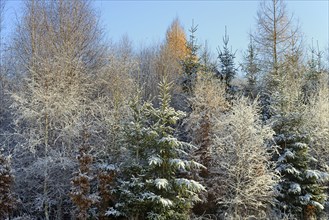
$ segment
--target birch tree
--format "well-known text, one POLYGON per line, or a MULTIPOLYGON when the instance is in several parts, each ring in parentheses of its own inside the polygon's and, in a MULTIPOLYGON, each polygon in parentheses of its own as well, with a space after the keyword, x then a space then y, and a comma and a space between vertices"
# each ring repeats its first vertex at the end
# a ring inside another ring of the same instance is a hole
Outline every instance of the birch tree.
MULTIPOLYGON (((36 182, 31 184, 29 189, 18 185, 17 190, 25 203, 25 207, 35 215, 47 219, 56 214, 62 219, 64 203, 68 201, 68 193, 70 185, 70 175, 65 175, 61 181, 55 178, 60 178, 58 171, 70 170, 76 165, 72 157, 76 148, 76 142, 79 138, 80 122, 83 116, 81 106, 90 104, 92 89, 91 83, 94 76, 103 66, 105 50, 101 42, 101 32, 98 26, 98 21, 95 13, 92 9, 89 1, 32 1, 25 2, 24 12, 22 20, 18 25, 13 39, 12 52, 17 55, 16 67, 20 70, 17 74, 22 78, 22 87, 12 94, 13 103, 11 108, 14 109, 16 130, 15 136, 18 143, 16 157, 21 159, 16 161, 18 176, 23 178, 27 176, 36 182), (30 155, 30 151, 34 156, 22 158, 23 155, 30 155), (29 175, 34 175, 32 179, 29 175)), ((24 180, 17 180, 17 184, 24 184, 24 180)))
POLYGON ((256 101, 250 103, 246 98, 238 98, 233 104, 231 111, 224 114, 217 115, 213 131, 213 142, 211 146, 211 160, 209 168, 210 176, 208 181, 209 191, 215 195, 217 206, 217 210, 224 219, 243 219, 253 216, 258 219, 266 216, 267 209, 274 200, 273 187, 275 183, 275 176, 273 164, 270 160, 271 156, 271 150, 267 148, 267 144, 272 138, 274 132, 268 125, 264 125, 260 119, 259 108, 256 101))

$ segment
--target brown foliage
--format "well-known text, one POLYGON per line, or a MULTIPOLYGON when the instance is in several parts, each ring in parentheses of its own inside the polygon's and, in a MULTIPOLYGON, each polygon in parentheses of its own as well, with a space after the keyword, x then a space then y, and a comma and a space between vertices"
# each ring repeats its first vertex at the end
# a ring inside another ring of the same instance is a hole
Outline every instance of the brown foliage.
POLYGON ((0 220, 5 218, 6 216, 10 214, 15 204, 15 200, 12 194, 11 189, 14 182, 14 179, 12 175, 8 159, 3 156, 0 151, 0 220))

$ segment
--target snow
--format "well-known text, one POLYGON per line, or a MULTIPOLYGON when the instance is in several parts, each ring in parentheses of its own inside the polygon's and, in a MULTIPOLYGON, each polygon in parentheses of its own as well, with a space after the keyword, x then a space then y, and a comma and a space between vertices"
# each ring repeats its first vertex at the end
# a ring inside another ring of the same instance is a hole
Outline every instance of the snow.
POLYGON ((324 206, 318 202, 314 201, 311 201, 311 204, 316 207, 322 210, 324 209, 324 206))
POLYGON ((155 179, 154 184, 155 182, 156 187, 159 189, 167 189, 168 184, 168 180, 166 179, 161 179, 157 178, 159 179, 155 179))
POLYGON ((106 211, 105 215, 108 216, 117 216, 115 217, 121 216, 124 214, 116 210, 112 207, 111 207, 106 211))
POLYGON ((297 183, 292 183, 291 182, 290 187, 288 191, 289 192, 296 194, 300 194, 301 192, 301 188, 299 184, 297 183))
POLYGON ((115 165, 111 164, 103 164, 101 165, 100 166, 101 171, 102 170, 111 171, 116 171, 117 169, 115 165))
POLYGON ((295 154, 288 149, 284 152, 284 154, 279 157, 278 162, 281 162, 286 161, 287 158, 294 158, 295 156, 295 154))
POLYGON ((171 200, 163 198, 160 198, 159 201, 159 203, 163 205, 165 207, 169 207, 173 205, 173 202, 171 200))
POLYGON ((329 174, 325 172, 323 172, 316 170, 306 170, 306 178, 314 178, 319 182, 324 182, 329 180, 329 174))
POLYGON ((162 160, 159 156, 151 156, 149 159, 149 164, 150 166, 153 165, 157 166, 162 164, 163 161, 162 160))
POLYGON ((190 190, 195 192, 204 191, 206 190, 204 186, 201 184, 193 180, 189 180, 184 178, 178 178, 177 180, 176 178, 176 183, 181 186, 185 186, 190 190))
POLYGON ((159 198, 159 196, 158 196, 152 192, 146 192, 142 194, 141 195, 141 199, 145 200, 144 199, 155 201, 153 200, 155 200, 159 198))
POLYGON ((180 159, 171 159, 169 160, 170 164, 177 166, 179 170, 180 169, 185 170, 185 167, 186 161, 184 161, 180 159))

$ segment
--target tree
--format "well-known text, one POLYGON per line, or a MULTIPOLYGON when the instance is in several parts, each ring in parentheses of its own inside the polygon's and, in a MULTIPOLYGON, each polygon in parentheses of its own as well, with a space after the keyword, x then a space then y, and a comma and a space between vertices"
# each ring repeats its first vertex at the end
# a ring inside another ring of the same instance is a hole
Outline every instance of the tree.
POLYGON ((277 170, 280 174, 282 176, 276 188, 278 192, 277 198, 279 202, 279 207, 286 213, 291 213, 300 219, 314 219, 324 208, 324 203, 327 197, 326 197, 324 184, 329 180, 329 174, 312 168, 312 164, 315 159, 310 154, 308 145, 309 141, 306 135, 302 134, 299 130, 299 125, 298 125, 300 118, 294 114, 290 114, 285 117, 281 117, 281 120, 277 122, 275 129, 280 135, 277 135, 275 139, 281 150, 278 160, 277 170))
POLYGON ((179 19, 175 18, 167 29, 165 41, 161 46, 160 44, 160 49, 159 54, 155 57, 157 57, 156 70, 157 74, 157 81, 152 83, 154 83, 153 87, 157 91, 156 85, 158 84, 163 77, 165 77, 169 80, 174 82, 173 88, 173 92, 179 92, 180 90, 179 80, 183 73, 181 63, 185 59, 188 54, 188 50, 186 36, 184 29, 181 24, 179 19))
POLYGON ((188 54, 188 50, 186 36, 185 32, 178 18, 175 18, 168 29, 167 28, 165 47, 169 50, 171 55, 178 61, 184 60, 185 58, 188 54))
POLYGON ((9 122, 5 120, 10 117, 6 114, 8 110, 8 100, 7 89, 6 69, 5 64, 5 45, 3 41, 3 36, 2 34, 4 29, 3 24, 3 17, 5 10, 5 0, 4 0, 0 2, 0 98, 0 132, 2 129, 6 130, 5 125, 9 122))
POLYGON ((217 115, 213 129, 213 138, 211 148, 211 157, 210 166, 208 167, 210 175, 207 181, 208 191, 213 194, 217 205, 217 210, 224 219, 231 219, 247 218, 253 216, 258 219, 265 214, 269 205, 274 202, 274 198, 273 187, 275 183, 276 176, 274 172, 273 165, 270 161, 271 155, 271 149, 267 147, 274 133, 270 126, 266 125, 260 120, 259 109, 257 101, 251 102, 246 98, 242 97, 234 101, 231 110, 226 113, 217 115))
MULTIPOLYGON (((192 111, 187 120, 188 126, 190 130, 192 141, 198 148, 194 153, 194 155, 200 163, 208 167, 210 160, 211 154, 210 149, 212 142, 212 134, 215 118, 215 116, 219 114, 228 110, 230 106, 226 99, 225 85, 217 79, 212 76, 209 72, 208 74, 202 75, 196 83, 194 92, 194 96, 190 98, 190 104, 192 108, 192 111)), ((201 174, 204 179, 209 171, 206 168, 201 174)))
POLYGON ((285 53, 290 44, 289 40, 293 37, 299 32, 298 27, 293 27, 293 17, 289 17, 284 0, 277 0, 265 1, 265 0, 260 3, 258 12, 257 13, 257 28, 256 33, 252 36, 257 46, 257 48, 261 56, 262 61, 264 65, 263 68, 266 72, 270 72, 275 75, 279 74, 278 73, 278 69, 285 53))
POLYGON ((192 206, 195 202, 199 200, 198 195, 199 191, 205 190, 201 184, 189 178, 187 172, 203 167, 202 165, 194 161, 187 160, 183 155, 187 154, 186 149, 193 147, 189 144, 184 142, 178 141, 173 135, 174 130, 172 126, 176 124, 179 119, 184 116, 183 112, 176 111, 169 106, 170 100, 169 90, 171 85, 166 82, 162 82, 159 86, 160 91, 160 104, 159 108, 154 108, 148 101, 141 106, 137 98, 132 104, 132 108, 134 120, 127 125, 126 132, 127 130, 126 144, 129 155, 125 164, 121 169, 123 175, 118 180, 118 186, 116 190, 118 198, 118 200, 114 207, 110 207, 107 214, 111 216, 124 216, 130 219, 187 219, 192 206))
POLYGON ((217 68, 217 64, 216 60, 213 59, 213 54, 212 54, 208 45, 207 41, 206 40, 202 48, 200 58, 200 68, 199 73, 202 74, 214 74, 214 75, 218 72, 217 68))
POLYGON ((194 24, 192 21, 192 25, 189 30, 190 34, 189 40, 187 43, 188 53, 184 60, 182 61, 183 73, 183 83, 182 81, 183 90, 187 93, 193 93, 193 88, 196 81, 198 71, 199 71, 200 66, 200 62, 197 54, 199 49, 199 46, 197 45, 195 33, 197 30, 198 26, 194 26, 194 24))
POLYGON ((83 137, 83 143, 79 150, 79 155, 77 158, 79 162, 79 171, 74 173, 71 184, 72 184, 70 195, 71 199, 77 208, 76 213, 77 218, 81 220, 87 220, 89 216, 88 212, 92 205, 98 202, 98 197, 94 194, 91 193, 91 182, 93 179, 92 172, 90 169, 93 160, 92 156, 87 152, 90 150, 87 144, 88 138, 88 134, 86 130, 84 130, 83 137))
POLYGON ((319 73, 319 81, 317 87, 317 91, 314 92, 309 96, 307 104, 305 108, 305 114, 303 114, 303 121, 302 130, 306 133, 310 134, 312 138, 309 143, 310 147, 310 153, 317 159, 316 166, 320 170, 329 172, 329 154, 327 146, 328 146, 329 124, 329 120, 327 114, 329 111, 329 96, 328 79, 326 75, 319 73))
POLYGON ((255 47, 255 44, 253 40, 251 35, 250 34, 250 39, 247 50, 244 54, 243 59, 244 61, 242 65, 242 70, 245 72, 248 84, 247 88, 247 92, 251 97, 255 97, 255 89, 257 82, 259 79, 259 74, 261 70, 257 51, 255 47))
MULTIPOLYGON (((197 176, 197 180, 206 185, 212 176, 210 175, 208 167, 210 167, 212 154, 211 149, 213 142, 213 137, 214 125, 216 120, 216 116, 229 110, 230 105, 226 98, 227 94, 226 93, 225 84, 218 79, 210 72, 200 75, 195 85, 194 94, 189 100, 192 111, 187 119, 188 130, 192 142, 197 148, 192 154, 192 158, 204 165, 207 169, 203 168, 197 176)), ((196 204, 193 209, 193 213, 200 215, 207 213, 207 214, 216 212, 216 201, 214 201, 216 197, 211 191, 201 193, 201 197, 202 201, 196 204)))
POLYGON ((14 182, 14 177, 10 166, 9 159, 5 157, 2 153, 2 149, 0 149, 0 219, 4 219, 10 215, 13 210, 14 206, 16 202, 13 194, 12 189, 14 182))
MULTIPOLYGON (((11 51, 17 58, 14 66, 19 86, 12 93, 11 97, 13 101, 12 107, 14 116, 15 133, 14 134, 17 145, 13 161, 18 173, 17 184, 25 184, 25 177, 30 180, 27 188, 18 185, 17 189, 21 196, 25 209, 33 213, 34 217, 48 219, 57 212, 61 219, 66 213, 61 213, 69 199, 69 193, 71 173, 67 175, 61 175, 71 170, 74 164, 74 156, 81 128, 79 126, 84 114, 82 114, 83 105, 91 105, 91 101, 95 98, 93 93, 92 84, 94 78, 104 67, 104 56, 105 48, 102 43, 102 33, 98 25, 96 14, 92 9, 89 1, 67 1, 63 0, 57 1, 33 1, 26 2, 22 19, 18 25, 14 37, 11 51), (63 177, 60 181, 52 180, 63 177), (19 158, 24 154, 26 158, 19 158), (34 199, 40 202, 33 202, 34 199)), ((88 111, 93 111, 93 108, 88 108, 88 111)))
POLYGON ((317 49, 314 48, 313 41, 310 50, 311 56, 308 60, 304 78, 304 83, 303 90, 305 98, 305 101, 309 101, 309 100, 312 96, 312 94, 317 93, 320 88, 321 82, 321 80, 327 80, 323 78, 323 72, 322 63, 321 59, 322 59, 323 52, 319 50, 319 46, 317 49))
POLYGON ((310 219, 315 218, 316 214, 321 213, 326 196, 324 192, 324 183, 328 181, 329 176, 328 173, 317 170, 314 159, 310 154, 309 145, 312 133, 307 133, 303 128, 305 107, 302 103, 302 83, 293 83, 291 79, 286 80, 286 76, 294 75, 288 72, 287 75, 278 74, 283 77, 278 80, 277 92, 272 95, 272 118, 270 119, 275 133, 274 140, 278 147, 278 154, 274 158, 277 162, 277 170, 281 176, 281 178, 276 188, 277 192, 278 207, 285 213, 291 213, 299 219, 310 219))
POLYGON ((220 78, 222 78, 226 85, 227 91, 229 91, 232 87, 231 83, 234 78, 236 74, 237 68, 236 70, 234 62, 235 54, 229 49, 228 45, 229 41, 229 37, 227 34, 226 26, 225 29, 225 36, 223 37, 223 41, 224 45, 223 46, 223 50, 219 49, 218 50, 218 57, 220 65, 220 69, 219 74, 220 72, 220 78))

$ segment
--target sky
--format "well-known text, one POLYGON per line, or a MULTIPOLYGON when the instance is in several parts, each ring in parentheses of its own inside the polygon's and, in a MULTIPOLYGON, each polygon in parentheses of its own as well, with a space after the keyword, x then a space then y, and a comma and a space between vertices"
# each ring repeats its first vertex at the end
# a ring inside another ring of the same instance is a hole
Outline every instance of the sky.
MULTIPOLYGON (((256 17, 259 1, 243 0, 193 1, 127 1, 97 0, 92 3, 100 16, 101 25, 104 29, 106 37, 116 42, 124 35, 127 35, 137 50, 141 45, 151 45, 163 41, 167 29, 175 17, 179 18, 187 33, 192 24, 198 25, 198 29, 196 35, 199 44, 204 44, 205 40, 211 50, 216 55, 218 46, 222 46, 222 38, 225 33, 225 26, 227 27, 227 31, 230 38, 229 44, 236 53, 238 62, 241 60, 242 54, 246 49, 249 41, 248 32, 255 30, 256 24, 256 17)), ((329 0, 286 0, 287 10, 290 15, 293 15, 295 20, 299 22, 302 32, 304 33, 306 45, 310 45, 313 39, 314 45, 318 40, 320 49, 329 49, 329 0)), ((7 0, 6 5, 6 10, 4 18, 4 30, 2 33, 6 38, 12 30, 16 21, 19 20, 21 9, 22 1, 12 0, 7 0)))

